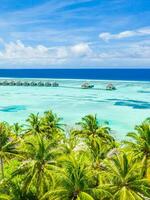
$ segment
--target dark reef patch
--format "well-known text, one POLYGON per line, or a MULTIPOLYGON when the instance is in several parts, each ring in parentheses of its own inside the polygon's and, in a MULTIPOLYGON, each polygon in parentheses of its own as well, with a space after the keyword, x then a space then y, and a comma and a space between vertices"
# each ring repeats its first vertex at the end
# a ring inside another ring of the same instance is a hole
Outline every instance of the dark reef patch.
POLYGON ((149 95, 150 91, 149 91, 140 90, 136 92, 141 93, 148 93, 149 95))
POLYGON ((24 110, 26 110, 26 106, 22 105, 14 105, 10 106, 0 107, 0 112, 16 112, 24 110))
POLYGON ((116 99, 107 99, 107 100, 115 102, 114 103, 114 105, 119 106, 125 106, 132 107, 134 109, 150 109, 150 103, 145 101, 131 100, 116 99))

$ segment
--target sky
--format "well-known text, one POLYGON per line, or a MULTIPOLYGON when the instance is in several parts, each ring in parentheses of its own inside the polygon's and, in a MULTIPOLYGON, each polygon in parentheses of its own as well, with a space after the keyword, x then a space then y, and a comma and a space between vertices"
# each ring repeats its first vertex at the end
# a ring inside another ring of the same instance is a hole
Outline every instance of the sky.
POLYGON ((126 67, 135 68, 150 68, 150 0, 1 0, 0 13, 0 68, 122 68, 126 67))

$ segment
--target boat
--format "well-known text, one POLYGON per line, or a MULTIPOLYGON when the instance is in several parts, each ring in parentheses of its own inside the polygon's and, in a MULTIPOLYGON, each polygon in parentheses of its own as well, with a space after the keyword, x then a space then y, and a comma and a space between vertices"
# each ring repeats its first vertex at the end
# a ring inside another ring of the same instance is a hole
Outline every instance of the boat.
POLYGON ((106 86, 106 90, 116 90, 116 87, 111 83, 110 83, 106 86))
POLYGON ((82 84, 81 87, 83 89, 89 89, 94 87, 95 86, 87 82, 86 82, 82 84))

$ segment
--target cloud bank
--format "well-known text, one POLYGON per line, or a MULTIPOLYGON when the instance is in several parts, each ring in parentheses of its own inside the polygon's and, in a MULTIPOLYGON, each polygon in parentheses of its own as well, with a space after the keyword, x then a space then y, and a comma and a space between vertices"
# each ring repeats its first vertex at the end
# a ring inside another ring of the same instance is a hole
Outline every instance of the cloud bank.
POLYGON ((0 53, 0 68, 10 67, 21 68, 19 67, 36 68, 42 66, 50 68, 54 66, 59 67, 94 67, 92 66, 98 67, 102 66, 106 67, 130 66, 132 62, 132 66, 144 65, 144 67, 149 66, 150 60, 150 40, 146 40, 138 42, 126 42, 119 46, 120 44, 113 47, 109 44, 103 46, 99 43, 96 47, 94 43, 86 43, 84 42, 71 45, 61 46, 48 46, 39 44, 34 46, 28 45, 19 40, 15 42, 8 42, 8 43, 1 39, 0 42, 2 46, 0 53))
POLYGON ((126 38, 138 36, 146 36, 150 35, 150 28, 141 28, 143 29, 131 30, 127 30, 116 34, 112 34, 108 32, 104 32, 99 34, 99 38, 100 38, 105 41, 114 40, 116 40, 126 38))
POLYGON ((67 62, 71 59, 76 58, 74 59, 82 58, 89 55, 88 54, 92 51, 87 43, 81 43, 70 46, 51 47, 47 47, 43 45, 38 45, 33 47, 31 46, 26 45, 21 41, 19 40, 15 42, 6 43, 2 40, 1 40, 4 47, 0 52, 0 63, 4 63, 19 64, 27 65, 30 64, 35 65, 33 64, 45 65, 49 65, 64 64, 62 63, 67 62))

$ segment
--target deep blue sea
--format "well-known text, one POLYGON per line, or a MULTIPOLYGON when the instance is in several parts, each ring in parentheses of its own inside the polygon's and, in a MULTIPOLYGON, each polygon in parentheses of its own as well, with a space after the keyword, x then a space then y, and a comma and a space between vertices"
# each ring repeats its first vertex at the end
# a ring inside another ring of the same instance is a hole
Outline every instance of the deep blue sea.
POLYGON ((51 78, 76 79, 88 79, 107 80, 125 80, 150 81, 150 69, 0 69, 0 77, 4 77, 21 78, 51 78))

